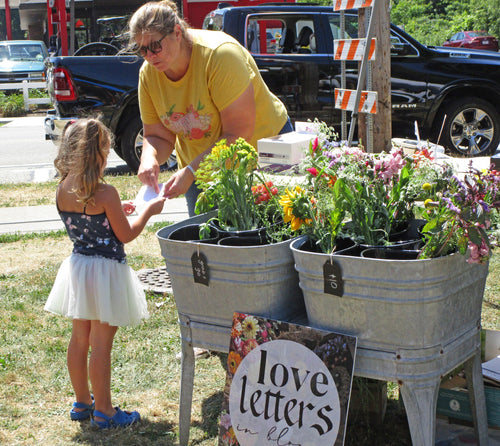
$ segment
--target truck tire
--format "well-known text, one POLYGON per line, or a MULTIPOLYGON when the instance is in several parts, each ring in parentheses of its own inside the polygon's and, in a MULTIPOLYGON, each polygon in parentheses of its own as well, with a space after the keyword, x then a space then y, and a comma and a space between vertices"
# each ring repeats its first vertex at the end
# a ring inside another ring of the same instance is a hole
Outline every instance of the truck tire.
MULTIPOLYGON (((125 161, 130 169, 135 173, 138 171, 140 163, 140 157, 142 152, 143 136, 143 126, 139 115, 133 115, 127 122, 123 134, 120 139, 120 149, 121 153, 120 155, 125 161)), ((170 156, 166 163, 161 166, 162 170, 174 170, 177 166, 177 162, 175 150, 170 156)))
POLYGON ((500 141, 500 113, 488 102, 480 98, 466 97, 454 101, 448 104, 443 110, 437 122, 442 123, 446 114, 446 121, 443 127, 440 144, 454 152, 468 157, 483 156, 487 156, 493 154, 496 150, 500 141))

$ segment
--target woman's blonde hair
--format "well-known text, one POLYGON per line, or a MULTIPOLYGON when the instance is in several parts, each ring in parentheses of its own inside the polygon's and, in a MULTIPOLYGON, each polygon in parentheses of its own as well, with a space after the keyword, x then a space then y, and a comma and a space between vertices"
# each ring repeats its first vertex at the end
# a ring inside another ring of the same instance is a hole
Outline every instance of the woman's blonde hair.
POLYGON ((183 37, 186 37, 186 32, 189 27, 187 23, 179 16, 177 6, 172 0, 164 0, 157 2, 152 1, 143 5, 134 13, 129 22, 129 29, 130 35, 129 46, 132 47, 136 45, 136 37, 146 32, 157 32, 163 35, 171 34, 174 30, 175 25, 180 24, 183 37))
POLYGON ((62 181, 70 174, 76 178, 76 185, 72 191, 76 194, 78 200, 85 205, 94 203, 94 196, 101 181, 102 183, 104 169, 113 139, 111 132, 102 122, 94 118, 72 121, 66 125, 63 132, 58 154, 55 159, 54 164, 60 176, 62 181))

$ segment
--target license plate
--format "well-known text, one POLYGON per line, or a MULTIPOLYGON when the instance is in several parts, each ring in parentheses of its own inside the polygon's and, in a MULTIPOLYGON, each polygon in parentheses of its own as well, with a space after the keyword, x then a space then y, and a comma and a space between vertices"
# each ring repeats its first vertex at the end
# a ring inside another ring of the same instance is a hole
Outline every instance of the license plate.
POLYGON ((489 41, 488 40, 484 40, 483 39, 482 44, 486 44, 485 45, 489 43, 489 41))

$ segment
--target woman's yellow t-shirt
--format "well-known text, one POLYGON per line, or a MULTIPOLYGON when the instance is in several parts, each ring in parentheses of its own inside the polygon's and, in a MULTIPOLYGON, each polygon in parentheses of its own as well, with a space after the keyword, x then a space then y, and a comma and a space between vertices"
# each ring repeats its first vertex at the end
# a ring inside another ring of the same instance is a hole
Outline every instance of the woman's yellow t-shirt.
POLYGON ((189 67, 184 77, 177 81, 172 81, 164 74, 145 61, 141 69, 139 79, 139 101, 142 121, 146 124, 162 123, 177 136, 175 148, 180 166, 184 167, 206 149, 213 146, 220 138, 222 131, 220 112, 238 98, 252 82, 255 96, 256 110, 256 122, 253 137, 249 142, 256 148, 258 139, 277 135, 287 121, 287 111, 281 101, 269 91, 258 70, 256 63, 248 51, 230 36, 222 32, 216 31, 190 29, 193 36, 193 47, 189 67))

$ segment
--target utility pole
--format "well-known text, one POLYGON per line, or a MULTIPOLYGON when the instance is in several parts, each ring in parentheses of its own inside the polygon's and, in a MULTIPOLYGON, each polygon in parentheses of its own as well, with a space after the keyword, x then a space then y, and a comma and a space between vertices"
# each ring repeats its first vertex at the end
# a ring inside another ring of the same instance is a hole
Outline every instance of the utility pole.
MULTIPOLYGON (((359 114, 358 136, 365 146, 368 139, 367 123, 371 118, 372 126, 373 152, 390 151, 392 146, 391 142, 392 134, 391 99, 391 70, 390 47, 390 0, 376 0, 383 3, 375 10, 376 17, 372 17, 374 29, 374 34, 377 38, 376 53, 376 62, 371 64, 371 85, 370 89, 377 92, 378 99, 377 108, 377 113, 370 115, 369 120, 367 114, 359 114)), ((360 32, 360 37, 366 36, 366 8, 360 8, 358 12, 360 32)))

